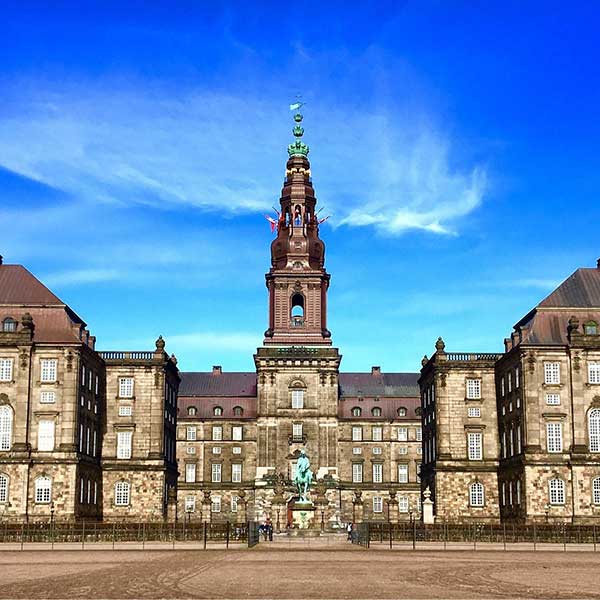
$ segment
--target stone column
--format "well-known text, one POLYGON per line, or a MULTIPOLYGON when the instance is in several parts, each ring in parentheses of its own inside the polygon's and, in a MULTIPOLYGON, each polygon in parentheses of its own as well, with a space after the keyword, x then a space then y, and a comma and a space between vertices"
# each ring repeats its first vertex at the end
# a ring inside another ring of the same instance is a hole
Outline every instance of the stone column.
POLYGON ((396 490, 390 490, 389 494, 389 498, 387 502, 388 506, 388 522, 393 523, 397 523, 399 519, 398 504, 396 497, 396 490))
POLYGON ((206 490, 208 491, 203 491, 202 510, 202 521, 205 523, 210 523, 212 518, 212 503, 210 491, 206 490))
POLYGON ((353 523, 361 523, 363 520, 363 508, 362 491, 358 490, 354 490, 353 507, 353 523))
POLYGON ((422 512, 423 524, 433 524, 434 522, 433 508, 434 504, 430 498, 432 494, 428 486, 423 493, 422 512))
POLYGON ((173 523, 177 521, 177 493, 175 488, 169 488, 168 492, 167 507, 167 520, 169 523, 173 523))

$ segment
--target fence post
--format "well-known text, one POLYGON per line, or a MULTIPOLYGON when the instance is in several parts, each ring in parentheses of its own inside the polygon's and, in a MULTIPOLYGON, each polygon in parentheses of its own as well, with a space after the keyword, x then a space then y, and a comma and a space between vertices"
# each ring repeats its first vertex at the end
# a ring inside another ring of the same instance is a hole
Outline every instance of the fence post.
POLYGON ((144 551, 145 547, 145 522, 143 522, 142 525, 142 548, 144 551))
POLYGON ((393 547, 393 540, 392 523, 390 522, 388 522, 389 528, 389 546, 391 550, 393 547))
POLYGON ((82 523, 82 532, 81 536, 82 550, 86 549, 85 548, 85 520, 83 520, 82 523))
POLYGON ((566 524, 563 524, 563 548, 565 553, 567 551, 566 542, 566 533, 567 529, 566 524))
POLYGON ((20 547, 21 551, 23 550, 24 538, 24 523, 22 523, 21 526, 21 542, 20 547))
POLYGON ((416 520, 413 520, 413 528, 412 545, 412 549, 415 550, 416 548, 416 520))
POLYGON ((505 552, 506 550, 506 524, 507 523, 503 522, 503 548, 505 552))
POLYGON ((51 550, 54 550, 54 530, 55 524, 54 526, 54 522, 52 519, 51 526, 51 550))
POLYGON ((203 549, 206 550, 207 544, 207 524, 206 520, 203 524, 203 549))
POLYGON ((537 534, 536 523, 534 520, 533 525, 533 548, 535 552, 537 548, 537 534))
POLYGON ((114 551, 115 547, 116 527, 116 522, 113 522, 112 543, 112 548, 114 551))
POLYGON ((174 520, 173 524, 172 533, 172 548, 175 549, 175 545, 176 529, 176 523, 174 520))
POLYGON ((596 545, 597 541, 596 536, 596 526, 594 523, 593 528, 593 536, 594 552, 596 552, 596 545))
POLYGON ((230 523, 231 522, 227 521, 226 536, 226 549, 230 548, 229 547, 230 529, 230 523))

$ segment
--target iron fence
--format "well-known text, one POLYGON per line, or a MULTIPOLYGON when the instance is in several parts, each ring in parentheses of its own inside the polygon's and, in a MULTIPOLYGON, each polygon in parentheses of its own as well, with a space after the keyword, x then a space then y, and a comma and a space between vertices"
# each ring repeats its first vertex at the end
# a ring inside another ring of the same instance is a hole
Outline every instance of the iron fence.
POLYGON ((248 547, 254 547, 259 543, 260 539, 260 528, 259 524, 253 521, 249 521, 247 524, 247 539, 248 547))

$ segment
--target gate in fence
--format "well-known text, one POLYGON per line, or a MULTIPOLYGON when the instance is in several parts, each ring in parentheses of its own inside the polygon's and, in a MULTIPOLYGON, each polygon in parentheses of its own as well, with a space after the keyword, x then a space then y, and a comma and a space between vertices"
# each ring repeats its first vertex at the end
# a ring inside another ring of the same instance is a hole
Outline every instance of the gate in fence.
POLYGON ((356 524, 352 531, 352 543, 362 546, 366 548, 369 548, 371 537, 371 528, 370 523, 366 522, 356 524))

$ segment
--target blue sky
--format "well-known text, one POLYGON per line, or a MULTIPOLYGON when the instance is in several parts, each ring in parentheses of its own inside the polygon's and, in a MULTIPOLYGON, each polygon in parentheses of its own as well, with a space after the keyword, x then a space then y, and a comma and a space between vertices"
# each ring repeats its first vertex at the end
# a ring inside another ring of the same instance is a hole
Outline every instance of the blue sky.
POLYGON ((600 53, 597 42, 600 8, 596 2, 420 2, 304 2, 300 3, 152 2, 4 2, 0 35, 0 251, 6 262, 24 264, 88 321, 101 349, 147 349, 161 333, 185 370, 206 370, 219 363, 227 370, 252 370, 252 354, 266 329, 267 301, 264 274, 269 268, 270 229, 263 216, 279 199, 292 123, 288 105, 300 92, 306 101, 304 122, 318 202, 331 217, 322 229, 332 281, 329 296, 329 324, 345 370, 366 370, 377 363, 386 371, 418 370, 423 353, 430 354, 437 335, 444 336, 449 351, 499 351, 513 324, 578 266, 593 266, 600 253, 596 228, 600 215, 600 53))

